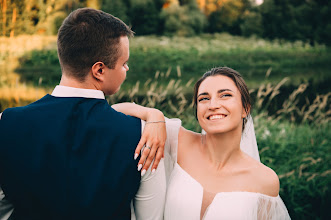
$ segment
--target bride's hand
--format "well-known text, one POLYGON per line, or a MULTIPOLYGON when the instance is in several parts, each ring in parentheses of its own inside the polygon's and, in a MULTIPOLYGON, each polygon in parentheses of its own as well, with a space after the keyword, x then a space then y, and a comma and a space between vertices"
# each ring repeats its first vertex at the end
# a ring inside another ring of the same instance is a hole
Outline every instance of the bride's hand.
POLYGON ((156 109, 145 107, 132 103, 121 103, 112 105, 114 109, 125 114, 140 118, 141 119, 146 121, 146 123, 142 136, 138 145, 135 151, 135 159, 142 153, 141 157, 138 164, 138 171, 142 170, 141 175, 143 176, 148 169, 154 159, 153 165, 151 169, 153 173, 158 166, 158 165, 164 154, 164 147, 166 140, 166 131, 165 120, 164 116, 162 112, 156 109), (141 153, 142 148, 143 150, 141 153))
POLYGON ((153 109, 149 108, 148 111, 147 118, 143 133, 139 143, 135 151, 135 158, 138 156, 142 148, 143 150, 140 159, 138 163, 138 170, 142 170, 141 174, 142 176, 146 173, 154 158, 154 161, 151 169, 152 173, 157 169, 158 165, 164 154, 164 147, 166 140, 166 128, 165 119, 163 113, 157 109, 153 109))

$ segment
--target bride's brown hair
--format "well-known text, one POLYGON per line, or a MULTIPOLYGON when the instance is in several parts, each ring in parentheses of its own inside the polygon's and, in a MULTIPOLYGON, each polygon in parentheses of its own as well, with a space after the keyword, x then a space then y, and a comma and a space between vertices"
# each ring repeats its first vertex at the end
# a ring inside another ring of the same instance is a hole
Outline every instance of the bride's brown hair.
MULTIPOLYGON (((194 89, 193 106, 196 119, 197 117, 197 96, 198 90, 202 82, 208 77, 213 76, 217 76, 219 75, 228 77, 233 80, 233 81, 241 94, 241 101, 247 115, 248 116, 249 115, 252 104, 251 103, 251 98, 246 84, 242 76, 236 71, 228 67, 218 67, 210 70, 205 73, 204 74, 195 84, 194 89)), ((247 121, 247 117, 243 119, 243 130, 247 121)))

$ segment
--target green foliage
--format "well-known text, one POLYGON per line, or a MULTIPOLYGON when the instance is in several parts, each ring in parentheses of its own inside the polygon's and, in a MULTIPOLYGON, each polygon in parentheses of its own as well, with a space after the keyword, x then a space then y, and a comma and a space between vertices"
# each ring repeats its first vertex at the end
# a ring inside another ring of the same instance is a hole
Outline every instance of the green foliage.
POLYGON ((129 18, 128 13, 129 9, 128 6, 130 1, 128 0, 124 1, 120 0, 102 0, 101 9, 102 10, 115 16, 119 18, 127 24, 129 24, 129 18))
POLYGON ((256 7, 253 0, 206 1, 203 9, 199 8, 196 0, 69 0, 2 0, 0 19, 0 33, 4 36, 14 36, 28 34, 38 34, 49 35, 56 34, 58 28, 65 17, 72 11, 81 7, 90 7, 99 8, 118 17, 131 26, 137 35, 166 35, 191 36, 206 32, 211 33, 227 32, 234 35, 255 36, 271 39, 284 39, 294 41, 300 40, 311 44, 320 43, 331 45, 331 1, 321 0, 264 0, 262 5, 256 7))
POLYGON ((284 121, 280 122, 271 118, 267 120, 265 117, 255 117, 255 129, 260 152, 261 162, 275 170, 279 176, 281 189, 280 194, 289 211, 290 215, 293 219, 328 219, 330 195, 331 193, 329 187, 331 183, 330 175, 331 159, 331 135, 330 124, 318 125, 319 124, 309 125, 305 124, 297 125, 284 121))
POLYGON ((240 34, 240 30, 239 26, 242 15, 247 6, 244 1, 240 0, 236 0, 232 1, 228 1, 223 4, 219 9, 213 12, 209 15, 208 23, 209 23, 208 31, 212 33, 219 32, 228 32, 232 34, 240 34))
POLYGON ((262 17, 260 13, 253 11, 247 11, 243 16, 243 21, 240 25, 240 28, 242 35, 248 37, 253 35, 262 36, 263 34, 262 17))
POLYGON ((329 25, 331 21, 330 15, 331 11, 331 1, 296 1, 274 0, 265 0, 259 9, 262 16, 264 33, 263 36, 271 39, 278 38, 293 40, 307 40, 312 44, 316 42, 326 43, 326 44, 330 45, 331 33, 329 25))
POLYGON ((135 31, 137 35, 145 35, 158 33, 161 31, 160 26, 162 22, 160 18, 160 12, 161 8, 157 8, 158 4, 154 2, 156 1, 150 0, 131 0, 131 6, 129 15, 130 17, 130 22, 132 26, 133 31, 135 31))
POLYGON ((57 35, 59 29, 62 24, 63 20, 66 18, 66 14, 62 12, 58 12, 60 13, 55 13, 52 20, 51 25, 52 23, 53 27, 51 30, 51 35, 57 35))
POLYGON ((181 36, 190 36, 198 34, 203 31, 206 24, 206 19, 205 15, 201 12, 196 3, 190 2, 192 3, 182 6, 175 4, 171 4, 168 8, 164 8, 162 11, 161 16, 165 22, 164 27, 164 34, 171 35, 175 34, 181 36))
POLYGON ((51 87, 58 83, 61 78, 61 71, 56 50, 43 50, 41 51, 33 51, 20 58, 18 62, 24 63, 24 68, 20 67, 16 70, 22 74, 21 80, 26 81, 34 81, 38 85, 41 79, 44 86, 48 86, 51 87))
POLYGON ((88 1, 76 0, 66 1, 68 0, 56 0, 58 1, 46 0, 43 1, 39 0, 5 0, 6 4, 2 5, 1 21, 6 20, 5 24, 0 25, 1 29, 1 33, 5 36, 9 36, 13 30, 13 36, 25 34, 46 34, 50 35, 55 33, 56 35, 57 31, 53 29, 58 28, 63 19, 73 10, 82 7, 86 6, 88 1), (16 19, 13 19, 15 12, 16 10, 16 19))

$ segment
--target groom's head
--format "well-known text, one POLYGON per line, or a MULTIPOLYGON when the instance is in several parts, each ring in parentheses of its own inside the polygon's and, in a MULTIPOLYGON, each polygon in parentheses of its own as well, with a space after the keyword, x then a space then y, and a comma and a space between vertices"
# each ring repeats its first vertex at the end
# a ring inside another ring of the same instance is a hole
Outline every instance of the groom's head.
POLYGON ((58 54, 62 72, 67 77, 74 79, 81 82, 91 79, 95 80, 96 87, 108 94, 114 94, 119 88, 120 84, 124 81, 128 68, 126 64, 129 54, 129 44, 128 37, 133 36, 133 31, 123 22, 119 19, 109 14, 102 11, 89 8, 82 8, 74 11, 64 20, 59 30, 57 43, 58 49, 58 54))

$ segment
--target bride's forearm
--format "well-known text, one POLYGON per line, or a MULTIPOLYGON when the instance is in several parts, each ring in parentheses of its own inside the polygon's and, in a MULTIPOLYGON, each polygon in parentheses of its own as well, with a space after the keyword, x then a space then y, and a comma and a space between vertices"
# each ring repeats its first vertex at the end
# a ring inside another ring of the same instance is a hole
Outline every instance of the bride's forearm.
POLYGON ((112 105, 112 109, 113 108, 117 111, 124 113, 124 114, 136 117, 146 121, 164 121, 164 117, 163 113, 159 110, 158 109, 150 108, 142 106, 132 103, 118 103, 120 104, 116 104, 112 105))

